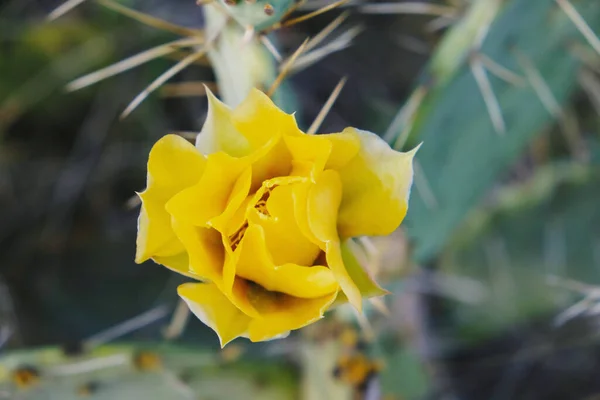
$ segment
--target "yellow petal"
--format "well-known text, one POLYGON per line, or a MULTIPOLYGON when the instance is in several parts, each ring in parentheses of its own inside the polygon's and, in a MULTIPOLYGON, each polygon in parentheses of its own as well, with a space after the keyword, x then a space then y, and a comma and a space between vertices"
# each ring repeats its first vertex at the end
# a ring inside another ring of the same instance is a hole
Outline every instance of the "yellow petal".
POLYGON ((229 342, 237 337, 244 335, 248 329, 251 319, 242 312, 229 301, 220 291, 215 284, 209 283, 188 283, 178 286, 178 295, 185 301, 192 312, 204 323, 216 332, 222 347, 229 342))
POLYGON ((178 190, 182 187, 186 187, 197 182, 203 171, 205 159, 196 149, 193 145, 183 138, 179 136, 170 134, 163 137, 156 142, 150 152, 148 164, 148 188, 154 188, 178 190))
POLYGON ((206 87, 208 102, 208 107, 207 116, 201 132, 196 139, 196 146, 200 152, 206 155, 222 151, 234 157, 241 157, 250 154, 251 148, 249 143, 245 136, 238 132, 232 122, 230 108, 215 97, 213 93, 206 87))
POLYGON ((301 134, 297 126, 294 116, 284 112, 276 106, 267 95, 257 89, 252 89, 246 99, 236 108, 232 112, 232 121, 234 126, 241 134, 245 136, 253 148, 258 148, 274 137, 284 135, 297 135, 301 134))
POLYGON ((261 312, 260 317, 251 320, 248 332, 250 340, 254 342, 272 339, 284 334, 288 331, 298 329, 315 322, 320 319, 336 298, 338 292, 335 292, 319 298, 311 299, 302 299, 289 296, 275 296, 270 299, 271 305, 267 311, 261 312))
POLYGON ((227 201, 225 209, 221 214, 209 220, 208 224, 225 235, 229 235, 230 231, 240 226, 242 222, 240 219, 243 206, 249 194, 251 183, 252 171, 250 167, 247 167, 240 175, 235 183, 227 201))
POLYGON ((225 259, 224 250, 220 233, 212 228, 197 227, 186 222, 173 219, 172 224, 173 229, 179 239, 187 251, 189 258, 189 271, 196 277, 200 277, 204 280, 216 281, 221 279, 224 260, 225 259))
POLYGON ((170 221, 171 217, 165 210, 163 201, 155 196, 150 191, 139 194, 142 204, 138 221, 138 226, 136 244, 136 252, 135 263, 141 263, 153 257, 160 256, 168 257, 179 253, 184 250, 182 245, 174 234, 171 228, 170 221))
POLYGON ((329 267, 334 274, 342 290, 354 307, 360 311, 362 307, 362 298, 359 290, 344 266, 340 244, 336 226, 338 210, 341 200, 342 188, 339 174, 332 170, 325 170, 309 190, 307 202, 307 210, 309 226, 315 237, 321 241, 329 267))
POLYGON ((189 259, 187 251, 184 251, 180 253, 172 256, 156 256, 152 258, 153 261, 166 267, 176 272, 188 277, 199 280, 202 280, 202 277, 189 270, 189 259))
POLYGON ((174 135, 167 135, 160 139, 153 147, 149 155, 147 189, 139 195, 142 200, 142 206, 138 223, 138 233, 136 243, 136 262, 140 263, 154 256, 169 256, 177 254, 183 250, 171 228, 171 217, 165 210, 165 205, 167 201, 179 192, 197 183, 202 175, 205 164, 205 158, 191 144, 181 137, 174 135))
POLYGON ((336 225, 337 215, 341 200, 342 188, 339 175, 336 171, 328 170, 322 173, 319 178, 313 185, 309 186, 307 197, 307 213, 309 226, 316 239, 320 241, 323 251, 327 242, 339 242, 336 225))
POLYGON ((246 315, 252 318, 257 317, 259 313, 250 302, 247 296, 249 288, 250 282, 240 277, 236 276, 236 270, 240 253, 239 251, 234 252, 230 245, 228 238, 226 236, 222 236, 223 247, 224 251, 224 259, 221 277, 217 277, 213 281, 224 295, 239 309, 246 315))
POLYGON ((310 182, 304 182, 293 185, 293 191, 294 217, 299 229, 306 238, 311 242, 319 246, 324 252, 325 247, 323 242, 316 238, 310 227, 308 211, 308 195, 312 185, 310 182))
MULTIPOLYGON (((221 290, 230 298, 230 300, 236 304, 240 302, 240 300, 234 300, 235 295, 231 293, 234 291, 234 285, 236 282, 236 272, 239 255, 239 251, 235 252, 234 251, 237 247, 233 246, 238 246, 244 232, 248 224, 244 224, 236 233, 232 243, 232 237, 222 235, 222 241, 225 254, 225 259, 223 267, 222 278, 221 280, 216 282, 221 290)), ((245 293, 243 290, 238 288, 238 292, 245 293)), ((244 308, 241 305, 237 307, 244 308)))
POLYGON ((340 208, 338 226, 341 237, 347 237, 379 235, 387 235, 394 231, 402 221, 408 208, 408 202, 413 175, 412 160, 418 148, 408 153, 402 153, 391 149, 387 143, 373 133, 347 128, 344 132, 354 135, 360 139, 361 147, 359 154, 343 168, 339 170, 343 186, 343 198, 340 208))
POLYGON ((260 315, 248 297, 248 293, 250 292, 250 287, 254 284, 242 278, 237 277, 232 285, 224 290, 220 287, 222 293, 224 293, 232 303, 246 315, 252 318, 256 318, 260 315))
POLYGON ((289 263, 281 265, 275 265, 271 260, 270 255, 267 251, 263 229, 259 226, 251 224, 247 229, 238 250, 239 256, 236 267, 236 274, 261 286, 268 291, 281 293, 301 298, 317 298, 337 291, 338 284, 331 270, 324 266, 301 266, 289 263))
POLYGON ((292 157, 285 144, 280 136, 274 136, 265 143, 262 147, 246 158, 248 162, 252 164, 252 179, 251 192, 256 191, 262 184, 265 181, 276 177, 287 176, 292 169, 292 157))
POLYGON ((248 213, 248 218, 251 223, 258 224, 263 228, 267 250, 274 264, 279 265, 290 263, 305 266, 311 266, 321 250, 319 246, 309 240, 300 229, 294 215, 294 200, 293 196, 294 184, 276 186, 266 194, 268 198, 262 210, 254 208, 248 213))
POLYGON ((176 219, 197 226, 207 226, 208 221, 224 212, 227 207, 227 203, 237 181, 247 165, 246 160, 233 158, 225 153, 219 153, 211 154, 208 158, 203 176, 197 184, 182 191, 170 199, 166 205, 166 210, 176 219))
POLYGON ((332 145, 332 150, 329 158, 325 166, 325 169, 333 169, 337 170, 343 167, 351 161, 357 154, 360 148, 360 141, 356 135, 348 134, 345 130, 344 132, 331 134, 327 134, 316 136, 326 138, 332 145))
POLYGON ((292 156, 292 161, 293 169, 290 175, 303 176, 308 177, 315 180, 317 175, 322 172, 329 157, 332 151, 332 143, 323 136, 307 135, 293 136, 284 137, 285 142, 292 156))
POLYGON ((345 133, 337 133, 333 134, 288 136, 284 139, 292 155, 292 160, 293 168, 292 175, 306 176, 316 180, 316 174, 321 172, 325 169, 339 169, 346 165, 350 160, 356 156, 360 147, 360 142, 356 136, 345 133))

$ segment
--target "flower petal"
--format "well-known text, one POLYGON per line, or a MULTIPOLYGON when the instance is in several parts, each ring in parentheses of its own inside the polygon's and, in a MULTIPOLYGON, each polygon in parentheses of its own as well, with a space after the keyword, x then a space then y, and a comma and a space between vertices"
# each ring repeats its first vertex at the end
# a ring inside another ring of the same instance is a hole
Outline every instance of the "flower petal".
POLYGON ((207 226, 208 221, 224 212, 227 207, 228 201, 236 183, 247 165, 246 160, 233 158, 222 152, 209 155, 203 176, 197 184, 182 191, 169 200, 165 208, 175 219, 197 226, 207 226))
POLYGON ((319 246, 309 240, 300 229, 294 215, 294 201, 293 196, 294 184, 277 186, 265 193, 268 197, 262 211, 255 208, 251 209, 248 214, 248 220, 252 223, 260 225, 263 229, 267 249, 274 264, 279 265, 290 263, 305 266, 312 266, 320 251, 319 246))
POLYGON ((236 275, 256 283, 268 291, 281 293, 301 298, 317 298, 337 291, 338 284, 331 270, 325 266, 301 266, 291 263, 280 265, 273 264, 266 246, 263 229, 257 225, 251 224, 247 229, 243 239, 238 249, 239 254, 236 267, 236 275))
POLYGON ((302 299, 290 296, 276 297, 271 297, 269 310, 261 312, 260 317, 251 320, 248 331, 250 340, 254 342, 272 339, 280 335, 284 334, 288 331, 298 329, 315 322, 322 317, 325 312, 333 302, 337 295, 337 291, 322 297, 313 299, 302 299))
POLYGON ((241 225, 240 216, 237 214, 241 214, 240 209, 247 198, 250 190, 251 183, 252 171, 250 167, 247 167, 241 174, 235 183, 227 201, 227 204, 224 211, 219 215, 209 220, 207 224, 225 235, 229 235, 231 230, 237 229, 241 225))
POLYGON ((189 270, 189 257, 187 251, 182 252, 172 256, 156 256, 152 258, 153 261, 170 269, 185 276, 202 281, 202 277, 189 270))
POLYGON ((241 310, 247 315, 252 318, 256 318, 260 315, 248 297, 248 294, 253 283, 241 278, 237 277, 229 290, 225 292, 226 295, 235 306, 241 310))
POLYGON ((189 258, 189 272, 195 277, 200 277, 204 280, 219 281, 222 277, 222 272, 225 255, 220 233, 212 228, 197 227, 186 222, 173 219, 172 224, 173 229, 179 239, 187 251, 189 258))
POLYGON ((293 184, 293 193, 294 217, 299 229, 308 240, 317 245, 324 251, 325 249, 324 243, 317 238, 312 231, 309 223, 308 206, 308 197, 312 184, 308 182, 293 184))
POLYGON ((292 163, 293 167, 291 175, 308 177, 315 180, 317 175, 322 172, 329 157, 332 151, 332 143, 323 136, 307 135, 293 136, 284 137, 285 142, 292 156, 292 163))
POLYGON ((294 116, 284 112, 276 106, 266 94, 257 89, 252 89, 246 99, 237 107, 232 112, 232 121, 234 126, 241 134, 245 136, 253 148, 258 148, 274 137, 282 135, 298 135, 302 133, 297 126, 294 116))
POLYGON ((373 133, 347 128, 344 132, 354 135, 360 139, 361 147, 359 154, 339 171, 343 186, 343 199, 340 206, 338 226, 341 237, 387 235, 394 231, 401 223, 407 211, 410 191, 413 175, 412 160, 418 148, 406 153, 398 152, 390 148, 386 142, 373 133))
POLYGON ((151 192, 146 192, 139 194, 142 204, 138 221, 138 226, 136 242, 136 250, 135 263, 141 263, 158 255, 166 257, 177 254, 183 250, 183 246, 174 234, 171 228, 170 222, 171 216, 164 210, 164 202, 151 192))
POLYGON ((277 177, 288 176, 292 169, 292 157, 281 137, 275 136, 267 141, 261 148, 257 150, 251 155, 247 157, 248 162, 252 164, 252 179, 251 192, 255 191, 261 186, 264 181, 277 177))
POLYGON ((140 196, 142 203, 138 225, 136 257, 136 262, 140 263, 154 256, 170 256, 181 252, 183 248, 175 236, 171 228, 171 217, 165 210, 165 203, 177 193, 197 183, 201 178, 205 164, 205 159, 191 144, 181 137, 174 135, 166 135, 154 145, 149 155, 147 188, 140 196))
POLYGON ((154 188, 178 190, 182 187, 186 187, 197 182, 203 171, 205 162, 205 157, 196 150, 194 146, 185 139, 177 135, 169 134, 158 140, 150 151, 148 165, 148 188, 154 188))
POLYGON ((316 174, 321 172, 325 169, 338 169, 344 166, 359 152, 360 142, 357 137, 347 133, 342 133, 315 135, 287 136, 284 139, 293 158, 292 160, 293 168, 292 175, 306 176, 316 180, 316 174))
POLYGON ((362 310, 362 299, 360 291, 345 268, 336 225, 338 210, 341 201, 342 187, 339 174, 333 170, 325 170, 308 192, 307 205, 308 222, 311 230, 316 238, 321 241, 328 265, 334 274, 343 292, 348 298, 350 303, 358 310, 362 310))
POLYGON ((324 169, 333 169, 337 170, 343 167, 351 161, 357 154, 360 148, 360 140, 354 135, 350 134, 346 131, 341 132, 341 133, 327 134, 316 136, 319 137, 323 137, 332 143, 332 150, 329 158, 324 169))
POLYGON ((192 312, 204 323, 216 332, 222 347, 229 342, 237 337, 244 335, 248 329, 251 319, 231 303, 221 292, 214 283, 187 283, 179 286, 178 291, 179 296, 185 301, 192 312))
POLYGON ((239 132, 233 124, 231 116, 231 109, 215 97, 213 93, 206 87, 208 102, 208 107, 207 116, 201 132, 196 139, 196 148, 202 153, 206 155, 222 151, 234 157, 241 157, 251 153, 251 147, 246 137, 239 132))

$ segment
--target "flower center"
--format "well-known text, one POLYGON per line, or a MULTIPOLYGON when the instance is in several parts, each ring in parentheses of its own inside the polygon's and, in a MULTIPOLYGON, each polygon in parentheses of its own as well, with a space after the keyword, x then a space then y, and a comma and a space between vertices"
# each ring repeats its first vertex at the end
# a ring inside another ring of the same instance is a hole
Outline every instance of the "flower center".
POLYGON ((266 216, 271 216, 267 208, 267 202, 271 194, 271 191, 278 186, 273 186, 271 187, 266 187, 264 188, 264 192, 261 197, 256 203, 254 207, 257 211, 266 216))
POLYGON ((230 246, 233 252, 237 248, 243 237, 248 227, 248 222, 246 219, 242 225, 233 235, 229 236, 230 246))
MULTIPOLYGON (((255 203, 254 207, 258 212, 267 217, 271 217, 267 207, 267 202, 271 194, 272 190, 276 188, 279 185, 274 185, 270 186, 265 186, 260 190, 264 190, 260 198, 255 203)), ((229 236, 229 240, 232 251, 236 249, 243 238, 246 231, 248 227, 248 221, 249 220, 245 219, 241 226, 236 232, 229 236)))

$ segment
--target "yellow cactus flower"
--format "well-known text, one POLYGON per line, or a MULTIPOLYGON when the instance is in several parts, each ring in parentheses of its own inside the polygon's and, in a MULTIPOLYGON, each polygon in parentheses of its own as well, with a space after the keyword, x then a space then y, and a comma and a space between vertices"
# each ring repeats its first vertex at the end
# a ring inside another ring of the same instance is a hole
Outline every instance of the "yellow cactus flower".
POLYGON ((195 145, 176 135, 166 135, 155 144, 149 155, 147 187, 140 195, 142 205, 138 225, 136 262, 140 263, 150 259, 171 269, 202 282, 182 284, 177 290, 194 314, 217 333, 222 345, 241 335, 257 342, 285 336, 289 331, 303 327, 319 319, 332 304, 347 301, 360 311, 363 297, 386 294, 363 269, 347 247, 347 241, 356 236, 389 234, 397 228, 406 214, 412 178, 412 161, 415 151, 404 153, 394 151, 377 135, 351 128, 335 134, 309 135, 299 130, 294 117, 277 108, 264 93, 254 89, 243 103, 232 110, 208 93, 209 105, 208 117, 195 145))

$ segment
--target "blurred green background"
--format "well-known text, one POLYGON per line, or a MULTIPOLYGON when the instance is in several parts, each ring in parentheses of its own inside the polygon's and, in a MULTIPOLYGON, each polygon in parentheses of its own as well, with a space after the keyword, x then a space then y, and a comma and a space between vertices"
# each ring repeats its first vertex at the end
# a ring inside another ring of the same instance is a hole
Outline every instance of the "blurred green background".
MULTIPOLYGON (((319 130, 332 133, 350 125, 378 133, 399 151, 423 142, 416 159, 415 176, 408 217, 396 234, 373 241, 380 260, 378 274, 393 293, 385 299, 389 315, 368 308, 368 328, 345 307, 329 313, 325 320, 281 340, 254 345, 240 339, 221 351, 214 333, 192 318, 180 338, 168 342, 163 336, 177 302, 175 287, 186 280, 150 262, 137 266, 134 261, 137 208, 131 197, 144 187, 147 153, 156 139, 169 132, 199 132, 207 109, 199 82, 207 83, 223 94, 231 92, 224 70, 250 77, 259 68, 209 54, 169 80, 123 120, 118 117, 137 94, 187 53, 174 52, 75 92, 66 92, 66 85, 77 78, 152 47, 180 38, 175 32, 147 25, 108 6, 106 2, 89 0, 51 22, 46 17, 63 2, 54 0, 16 0, 0 2, 0 398, 39 399, 101 398, 112 399, 272 399, 600 399, 599 367, 600 249, 600 2, 596 0, 479 0, 351 2, 309 20, 271 32, 268 37, 285 57, 293 53, 307 36, 314 37, 343 14, 344 22, 313 49, 276 94, 276 102, 289 111, 296 111, 301 127, 307 129, 342 76, 348 82, 319 130), (84 346, 104 341, 106 329, 139 324, 101 346, 84 346), (364 367, 359 380, 347 378, 348 357, 364 367), (186 81, 196 88, 190 94, 180 91, 186 81)), ((177 26, 211 32, 202 8, 192 0, 124 0, 118 3, 177 26)), ((245 20, 246 14, 232 14, 236 24, 253 24, 258 32, 278 20, 293 2, 277 0, 274 21, 245 20)), ((260 53, 266 88, 276 78, 278 64, 256 38, 260 53)), ((288 20, 332 3, 312 0, 299 5, 288 20)), ((264 7, 266 1, 241 2, 238 7, 264 7)))

